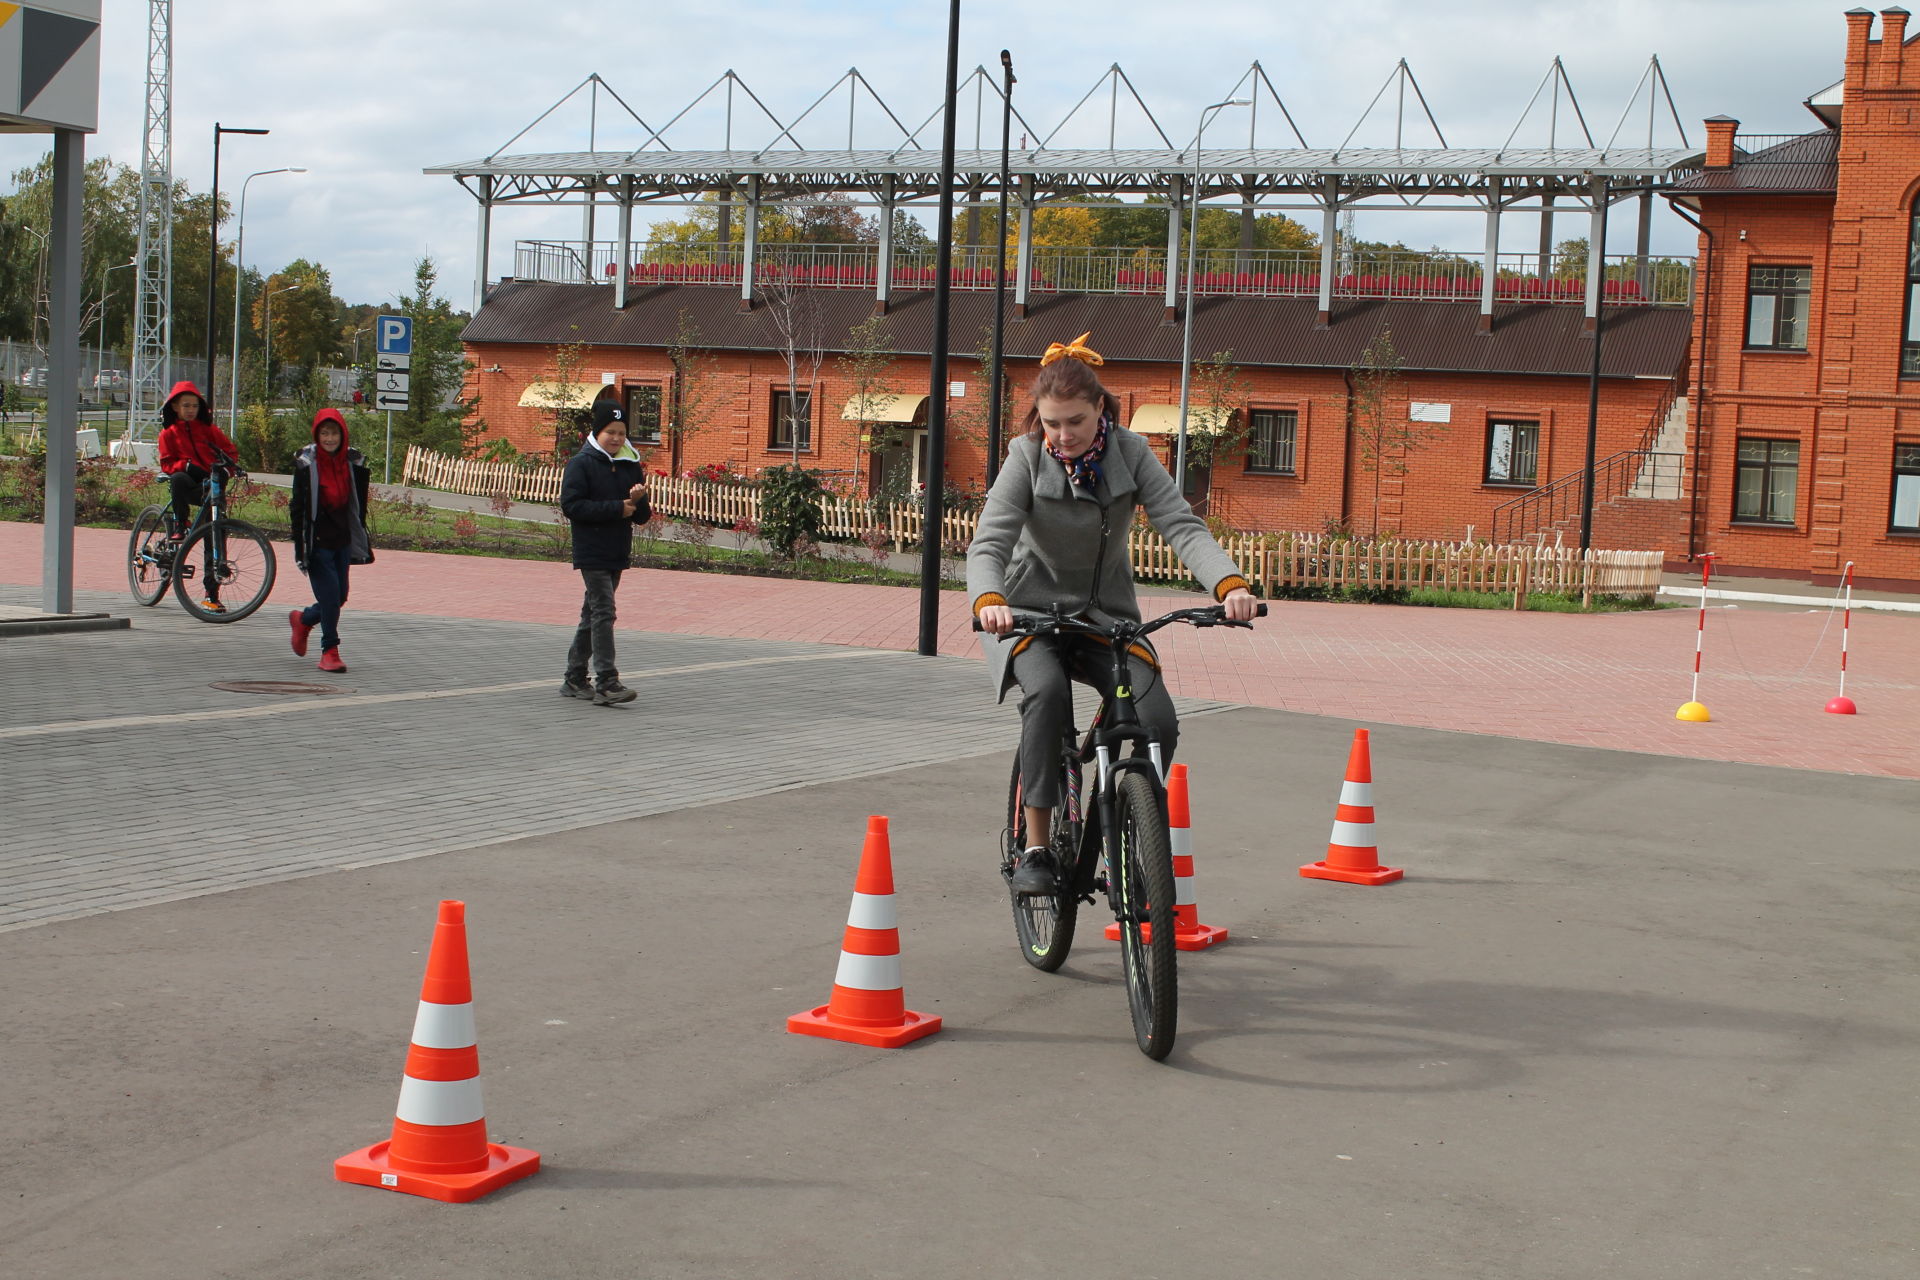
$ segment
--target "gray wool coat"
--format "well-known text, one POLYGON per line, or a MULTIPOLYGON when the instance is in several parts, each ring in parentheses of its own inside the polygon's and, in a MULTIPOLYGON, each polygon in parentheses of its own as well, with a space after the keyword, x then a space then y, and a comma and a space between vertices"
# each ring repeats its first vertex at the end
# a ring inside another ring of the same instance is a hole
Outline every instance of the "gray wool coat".
MULTIPOLYGON (((1141 618, 1126 540, 1137 508, 1143 511, 1198 581, 1219 599, 1232 588, 1247 585, 1239 570, 1178 491, 1176 483, 1142 437, 1122 427, 1110 426, 1101 479, 1093 495, 1072 487, 1065 467, 1048 454, 1039 438, 1016 438, 990 491, 967 556, 967 588, 976 613, 983 603, 1006 603, 1019 612, 1047 612, 1054 606, 1104 622, 1141 618)), ((1002 700, 1012 681, 1011 660, 1015 641, 982 633, 981 640, 996 693, 1002 700)))

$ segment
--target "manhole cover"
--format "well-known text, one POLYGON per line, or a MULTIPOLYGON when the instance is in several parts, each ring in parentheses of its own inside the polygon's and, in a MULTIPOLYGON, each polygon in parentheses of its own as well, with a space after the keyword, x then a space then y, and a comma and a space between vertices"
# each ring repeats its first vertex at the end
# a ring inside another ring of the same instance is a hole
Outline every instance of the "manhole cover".
POLYGON ((214 682, 210 687, 219 690, 239 693, 277 695, 336 695, 349 693, 347 688, 325 684, 292 681, 237 680, 214 682))

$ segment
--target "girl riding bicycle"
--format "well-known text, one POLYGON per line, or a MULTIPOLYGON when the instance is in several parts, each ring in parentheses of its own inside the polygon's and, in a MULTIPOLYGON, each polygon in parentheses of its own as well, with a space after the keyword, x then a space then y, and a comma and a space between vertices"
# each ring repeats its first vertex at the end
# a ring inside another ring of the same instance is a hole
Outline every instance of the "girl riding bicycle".
MULTIPOLYGON (((1043 894, 1053 891, 1056 871, 1048 852, 1053 808, 1059 804, 1058 746, 1071 721, 1071 679, 1110 693, 1111 669, 1090 638, 1074 636, 1004 638, 1017 611, 1087 616, 1096 621, 1141 620, 1126 539, 1137 507, 1233 621, 1250 621, 1258 608, 1244 577, 1180 494, 1178 486, 1143 438, 1119 425, 1120 405, 1093 370, 1105 362, 1083 335, 1070 344, 1052 343, 1032 386, 1025 435, 1014 441, 984 506, 967 559, 968 590, 998 697, 1016 682, 1022 689, 1021 769, 1028 845, 1010 881, 1017 892, 1043 894)), ((1137 713, 1171 758, 1177 739, 1177 718, 1163 682, 1155 678, 1150 689, 1133 693, 1137 713)))

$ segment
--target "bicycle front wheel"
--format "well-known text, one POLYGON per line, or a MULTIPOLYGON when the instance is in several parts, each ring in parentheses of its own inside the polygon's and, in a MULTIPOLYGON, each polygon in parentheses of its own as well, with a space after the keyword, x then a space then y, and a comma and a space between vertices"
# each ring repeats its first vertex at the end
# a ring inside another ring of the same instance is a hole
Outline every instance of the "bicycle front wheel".
POLYGON ((1122 959, 1133 1025, 1139 1049, 1154 1061, 1164 1060, 1173 1048, 1177 1015, 1176 939, 1174 917, 1174 887, 1167 821, 1159 790, 1145 773, 1129 770, 1119 778, 1115 798, 1115 828, 1110 857, 1121 936, 1122 959))
POLYGON ((238 621, 254 613, 267 599, 276 577, 277 563, 272 544, 263 532, 244 522, 227 520, 199 526, 184 542, 175 561, 173 584, 177 598, 188 612, 202 621, 221 623, 238 621))
MULTIPOLYGON (((1052 850, 1060 883, 1053 895, 1028 895, 1009 890, 1016 932, 1022 956, 1028 963, 1045 972, 1057 971, 1069 955, 1077 919, 1078 899, 1076 891, 1079 824, 1072 817, 1078 812, 1080 775, 1078 763, 1069 758, 1063 763, 1062 798, 1054 812, 1052 850)), ((1003 850, 1002 875, 1010 875, 1015 861, 1028 845, 1020 762, 1016 756, 1010 784, 1005 845, 1003 850)))
POLYGON ((167 589, 174 553, 167 541, 167 509, 160 505, 148 505, 137 515, 130 538, 127 567, 132 595, 138 604, 149 607, 155 605, 167 589))

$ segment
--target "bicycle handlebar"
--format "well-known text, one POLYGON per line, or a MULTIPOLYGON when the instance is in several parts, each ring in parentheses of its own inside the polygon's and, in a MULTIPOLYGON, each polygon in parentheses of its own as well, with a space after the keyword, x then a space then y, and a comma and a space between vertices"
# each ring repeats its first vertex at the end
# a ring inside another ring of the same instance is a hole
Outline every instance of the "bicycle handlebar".
MULTIPOLYGON (((1110 640, 1123 630, 1135 639, 1175 622, 1186 622, 1197 627, 1230 626, 1251 629, 1251 622, 1227 620, 1224 606, 1216 605, 1176 610, 1144 623, 1100 624, 1086 618, 1044 614, 1016 614, 1011 628, 1004 634, 1010 636, 1029 636, 1063 633, 1075 633, 1099 636, 1110 640)), ((1261 602, 1256 605, 1256 617, 1268 616, 1268 604, 1261 602)), ((971 622, 973 632, 984 632, 979 620, 976 616, 971 622)))

